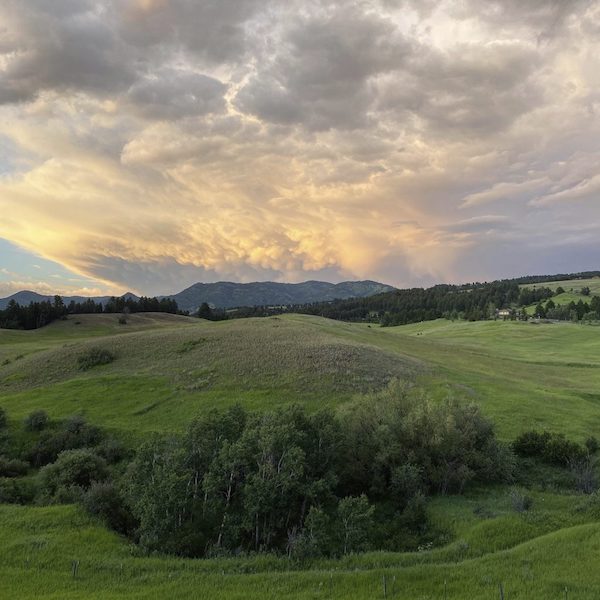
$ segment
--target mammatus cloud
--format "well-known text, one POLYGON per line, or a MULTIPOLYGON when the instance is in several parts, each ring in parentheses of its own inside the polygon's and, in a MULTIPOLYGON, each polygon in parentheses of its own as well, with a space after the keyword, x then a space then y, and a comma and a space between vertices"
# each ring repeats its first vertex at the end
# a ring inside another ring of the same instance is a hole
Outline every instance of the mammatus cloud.
POLYGON ((283 3, 248 0, 57 0, 5 1, 0 7, 0 148, 11 150, 0 162, 0 236, 96 281, 104 289, 155 293, 175 291, 194 281, 370 277, 401 286, 597 267, 600 251, 592 242, 600 232, 600 186, 598 182, 600 86, 600 10, 596 2, 518 2, 511 0, 402 2, 378 0, 338 3, 321 0, 283 3))

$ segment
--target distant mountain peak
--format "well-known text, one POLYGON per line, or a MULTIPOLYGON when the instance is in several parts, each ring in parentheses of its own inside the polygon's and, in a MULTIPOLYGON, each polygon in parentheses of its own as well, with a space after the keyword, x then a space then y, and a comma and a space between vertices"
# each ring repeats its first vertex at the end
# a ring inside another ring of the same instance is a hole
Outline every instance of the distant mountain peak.
MULTIPOLYGON (((364 297, 395 289, 391 286, 372 281, 346 281, 335 284, 328 282, 312 280, 298 283, 261 282, 243 283, 224 281, 213 283, 196 283, 176 294, 162 297, 174 299, 181 310, 193 312, 204 302, 214 307, 229 308, 244 306, 283 305, 302 304, 358 297, 364 297)), ((55 295, 44 295, 26 289, 0 300, 0 310, 5 308, 12 299, 22 305, 27 305, 32 302, 52 301, 55 295)), ((77 296, 62 296, 65 303, 86 301, 89 297, 77 296)), ((90 297, 97 303, 106 304, 112 296, 90 297)), ((140 297, 130 291, 120 297, 136 300, 140 297)))
POLYGON ((226 309, 243 306, 288 305, 303 304, 358 297, 364 297, 396 289, 391 286, 372 281, 347 281, 334 284, 329 282, 311 280, 297 283, 284 283, 268 281, 245 283, 240 283, 223 281, 214 283, 195 283, 183 291, 168 297, 175 300, 181 310, 195 311, 204 302, 212 306, 226 309))

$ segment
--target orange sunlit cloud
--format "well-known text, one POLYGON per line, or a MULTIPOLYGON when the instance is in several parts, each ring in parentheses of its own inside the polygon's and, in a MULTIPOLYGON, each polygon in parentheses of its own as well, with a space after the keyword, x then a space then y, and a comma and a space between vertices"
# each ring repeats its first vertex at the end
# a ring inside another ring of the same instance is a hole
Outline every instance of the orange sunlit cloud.
MULTIPOLYGON (((186 0, 92 0, 25 3, 9 0, 0 7, 0 146, 0 238, 88 279, 97 290, 168 293, 200 280, 379 279, 398 286, 493 278, 531 272, 592 269, 600 258, 595 240, 600 232, 597 166, 599 158, 600 11, 591 3, 476 1, 306 3, 240 0, 232 11, 229 4, 186 0)), ((58 289, 55 280, 32 280, 40 290, 58 289)))

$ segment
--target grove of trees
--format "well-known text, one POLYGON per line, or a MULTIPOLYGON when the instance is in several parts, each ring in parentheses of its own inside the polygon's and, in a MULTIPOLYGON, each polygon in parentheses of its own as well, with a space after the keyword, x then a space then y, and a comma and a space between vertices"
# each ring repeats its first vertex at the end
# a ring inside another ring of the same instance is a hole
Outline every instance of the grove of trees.
POLYGON ((122 313, 155 312, 162 312, 175 314, 179 312, 176 301, 166 298, 152 298, 142 297, 138 299, 130 297, 113 297, 105 304, 89 299, 79 303, 72 301, 66 306, 61 296, 55 296, 53 301, 32 302, 28 305, 20 305, 12 299, 4 310, 0 310, 0 328, 29 330, 42 327, 58 319, 64 318, 69 314, 122 313))

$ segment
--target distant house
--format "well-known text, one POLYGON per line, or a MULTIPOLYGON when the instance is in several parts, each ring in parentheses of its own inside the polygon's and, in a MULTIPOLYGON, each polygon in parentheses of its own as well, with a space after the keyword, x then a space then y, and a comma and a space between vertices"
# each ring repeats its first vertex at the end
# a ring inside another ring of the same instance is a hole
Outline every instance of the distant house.
POLYGON ((512 311, 509 309, 508 309, 504 308, 506 309, 501 309, 497 311, 497 317, 502 318, 508 318, 512 316, 512 311))

